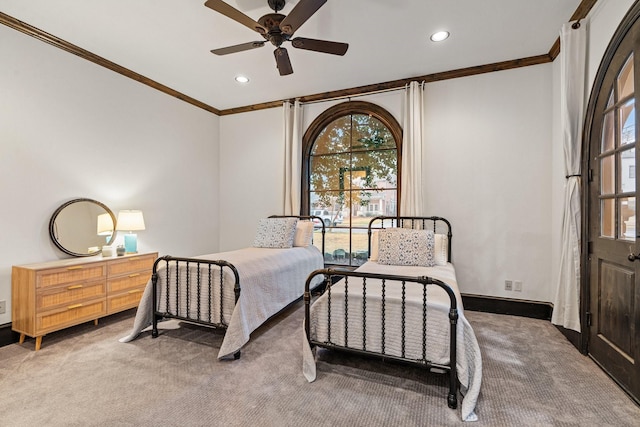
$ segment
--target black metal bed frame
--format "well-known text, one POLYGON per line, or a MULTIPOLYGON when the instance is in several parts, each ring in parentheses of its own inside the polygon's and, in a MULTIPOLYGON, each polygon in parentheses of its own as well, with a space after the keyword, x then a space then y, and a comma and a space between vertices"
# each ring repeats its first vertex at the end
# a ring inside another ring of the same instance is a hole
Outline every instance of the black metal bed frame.
MULTIPOLYGON (((448 407, 455 409, 457 405, 457 393, 458 385, 456 369, 457 328, 458 314, 457 301, 454 292, 449 285, 439 280, 428 277, 415 277, 378 274, 331 268, 315 270, 308 278, 305 285, 304 301, 305 309, 305 334, 311 348, 320 347, 338 350, 416 365, 430 370, 434 368, 447 371, 449 380, 449 391, 447 397, 448 407), (450 300, 449 320, 450 326, 449 355, 449 364, 438 364, 427 360, 426 353, 427 285, 436 285, 445 290, 450 300), (422 286, 422 358, 412 359, 405 357, 406 331, 405 317, 406 311, 406 286, 422 286), (366 325, 367 279, 378 279, 382 281, 381 310, 381 352, 367 351, 366 334, 366 325), (401 300, 401 357, 385 353, 386 315, 387 308, 385 292, 388 286, 398 285, 398 281, 402 289, 401 300), (321 342, 310 338, 310 314, 311 300, 310 283, 316 275, 325 275, 327 299, 327 342, 321 342), (350 347, 348 341, 348 301, 350 277, 362 278, 361 284, 351 294, 362 295, 362 324, 363 330, 361 347, 350 347), (331 341, 331 286, 338 281, 336 278, 344 277, 344 311, 338 315, 344 316, 344 331, 337 331, 344 336, 344 345, 337 345, 331 341)), ((375 221, 381 221, 381 228, 385 228, 383 221, 387 220, 401 228, 409 220, 413 229, 417 223, 425 230, 425 221, 433 221, 433 229, 436 230, 436 223, 440 221, 446 224, 449 241, 448 260, 451 260, 451 225, 446 219, 439 217, 376 217, 369 222, 369 253, 371 249, 371 240, 372 226, 375 221)))
POLYGON ((368 227, 368 252, 371 253, 371 242, 372 232, 377 229, 394 228, 401 228, 409 224, 411 225, 410 229, 422 229, 427 230, 426 225, 431 221, 433 231, 435 234, 438 230, 438 224, 442 223, 446 226, 446 230, 448 239, 448 244, 447 261, 451 263, 451 250, 452 230, 450 222, 446 218, 435 216, 424 217, 408 216, 401 217, 391 216, 376 216, 370 220, 368 227), (373 227, 377 221, 381 222, 379 226, 373 227), (389 226, 391 227, 385 227, 385 225, 389 226))
MULTIPOLYGON (((159 334, 157 325, 159 320, 163 318, 172 318, 204 326, 221 329, 227 329, 229 320, 224 319, 223 304, 223 276, 225 268, 231 271, 234 277, 234 292, 235 296, 234 305, 239 299, 241 290, 239 273, 234 265, 224 260, 210 260, 195 258, 167 256, 159 257, 154 263, 151 278, 153 290, 152 300, 153 306, 152 329, 152 337, 157 338, 159 334), (206 295, 212 295, 214 274, 219 274, 220 300, 214 303, 219 303, 219 319, 211 319, 213 301, 209 297, 203 302, 202 295, 203 288, 207 290, 206 295), (158 301, 158 282, 159 266, 164 262, 166 276, 165 285, 165 301, 158 301), (186 309, 182 311, 178 299, 181 294, 180 289, 185 289, 186 309), (170 308, 170 288, 175 290, 176 299, 175 304, 175 313, 170 308), (176 269, 176 279, 170 283, 169 276, 169 267, 172 263, 176 269), (183 265, 186 272, 185 282, 181 282, 179 271, 183 265), (202 319, 202 307, 207 307, 208 318, 202 319), (189 308, 192 304, 194 298, 196 305, 196 312, 192 313, 189 308), (194 264, 196 268, 195 278, 190 272, 190 268, 194 264), (204 266, 206 273, 201 275, 201 266, 204 266), (195 283, 195 296, 191 288, 195 283)), ((325 239, 325 225, 319 216, 273 215, 268 218, 295 218, 312 221, 318 218, 322 236, 322 252, 324 255, 325 239)), ((240 351, 234 354, 235 359, 240 358, 240 351)))

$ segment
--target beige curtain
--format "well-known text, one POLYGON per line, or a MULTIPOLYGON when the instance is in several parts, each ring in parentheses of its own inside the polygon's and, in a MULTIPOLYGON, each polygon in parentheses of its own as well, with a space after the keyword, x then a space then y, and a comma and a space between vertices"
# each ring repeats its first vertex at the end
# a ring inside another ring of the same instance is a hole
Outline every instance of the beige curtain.
POLYGON ((300 215, 301 180, 302 148, 302 122, 303 110, 301 105, 297 99, 293 104, 287 100, 283 104, 284 147, 285 146, 284 154, 285 158, 284 167, 284 191, 283 214, 288 215, 300 215))
POLYGON ((400 208, 399 215, 408 216, 418 216, 423 215, 422 159, 424 136, 424 85, 417 82, 411 82, 405 90, 402 153, 402 182, 400 208))
POLYGON ((583 24, 574 29, 571 23, 566 23, 560 32, 561 44, 561 124, 565 161, 566 182, 565 187, 565 201, 562 231, 560 268, 553 308, 552 323, 580 332, 580 258, 581 224, 580 175, 582 133, 584 118, 586 68, 586 30, 583 24))

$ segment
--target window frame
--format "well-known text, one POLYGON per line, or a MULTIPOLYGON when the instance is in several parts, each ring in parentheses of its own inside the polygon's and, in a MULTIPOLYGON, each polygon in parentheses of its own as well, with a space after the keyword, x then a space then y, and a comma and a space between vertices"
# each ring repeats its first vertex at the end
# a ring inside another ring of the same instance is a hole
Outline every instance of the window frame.
MULTIPOLYGON (((402 148, 403 130, 394 116, 381 106, 366 101, 348 101, 332 106, 316 117, 303 135, 302 146, 301 200, 300 213, 307 216, 310 211, 310 183, 311 155, 316 139, 329 124, 342 117, 357 114, 368 115, 380 121, 389 130, 395 141, 396 145, 397 160, 396 209, 400 206, 402 179, 402 148)), ((339 264, 345 267, 350 266, 339 264)))

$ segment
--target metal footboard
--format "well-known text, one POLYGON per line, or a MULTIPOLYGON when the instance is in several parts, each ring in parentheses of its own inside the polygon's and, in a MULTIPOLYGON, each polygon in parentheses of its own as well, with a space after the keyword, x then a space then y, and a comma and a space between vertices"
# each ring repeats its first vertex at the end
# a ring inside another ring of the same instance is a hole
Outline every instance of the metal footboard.
MULTIPOLYGON (((152 274, 153 302, 152 338, 156 338, 158 334, 157 323, 162 318, 173 318, 211 327, 227 329, 229 319, 224 319, 223 276, 226 268, 234 275, 234 292, 235 296, 234 305, 238 301, 240 294, 240 281, 238 271, 234 265, 226 261, 167 256, 163 256, 155 261, 152 274), (162 293, 165 297, 163 302, 158 300, 159 286, 158 279, 160 274, 165 274, 162 293), (213 301, 210 296, 214 295, 214 285, 219 287, 218 293, 219 297, 217 301, 213 301), (175 280, 170 280, 170 267, 175 268, 175 280), (214 304, 217 304, 218 314, 217 318, 213 318, 214 304), (180 272, 183 268, 186 276, 181 281, 180 272), (174 295, 175 301, 170 301, 170 295, 174 295), (184 301, 179 301, 181 294, 184 301), (216 275, 218 279, 216 283, 216 275), (195 310, 191 308, 195 306, 195 310)), ((239 352, 235 357, 239 357, 239 352)))
POLYGON ((315 346, 339 350, 412 364, 429 369, 436 368, 448 372, 449 388, 447 399, 449 408, 457 408, 457 403, 456 338, 458 315, 457 303, 454 291, 444 282, 428 277, 416 277, 388 275, 333 269, 319 269, 310 274, 306 282, 304 295, 305 313, 305 333, 311 349, 315 346), (449 355, 449 364, 433 363, 427 359, 427 286, 438 286, 445 290, 450 300, 449 320, 450 326, 449 355), (407 308, 406 293, 407 286, 422 286, 422 357, 417 359, 406 357, 406 312, 407 308), (311 325, 310 318, 311 299, 310 284, 313 278, 318 275, 324 275, 326 284, 328 340, 324 343, 311 338, 310 329, 311 325), (366 331, 367 317, 371 319, 372 313, 367 313, 367 279, 379 279, 381 283, 381 311, 379 320, 381 329, 381 351, 372 351, 367 348, 367 335, 366 331), (387 316, 390 309, 386 293, 390 286, 401 286, 401 349, 401 356, 388 354, 385 347, 387 331, 387 316), (359 315, 362 321, 362 342, 349 343, 348 324, 348 316, 355 314, 348 307, 349 298, 361 298, 362 311, 359 315), (344 310, 331 314, 332 284, 340 278, 344 278, 344 292, 334 296, 344 301, 344 310), (332 331, 331 316, 343 316, 344 330, 332 331), (335 344, 331 338, 332 334, 341 336, 345 345, 335 344), (350 288, 348 280, 353 277, 362 278, 354 283, 350 288))

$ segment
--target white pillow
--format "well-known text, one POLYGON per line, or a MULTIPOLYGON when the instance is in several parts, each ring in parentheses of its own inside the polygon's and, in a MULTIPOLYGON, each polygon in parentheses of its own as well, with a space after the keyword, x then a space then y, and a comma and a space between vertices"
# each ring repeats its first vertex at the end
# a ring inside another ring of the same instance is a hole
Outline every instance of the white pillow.
POLYGON ((377 262, 378 260, 379 234, 379 230, 373 230, 371 236, 371 244, 369 260, 377 262))
POLYGON ((444 234, 435 234, 435 240, 434 257, 436 265, 447 265, 448 259, 448 236, 444 234))
POLYGON ((312 245, 314 225, 312 221, 298 221, 296 227, 293 245, 295 247, 304 247, 312 245))
POLYGON ((404 229, 396 229, 393 233, 388 230, 381 230, 379 234, 378 261, 380 264, 406 266, 425 266, 430 267, 435 265, 434 254, 434 233, 430 230, 420 230, 404 229))
POLYGON ((259 220, 256 235, 253 246, 255 247, 268 248, 291 248, 293 244, 298 218, 268 218, 259 220))

